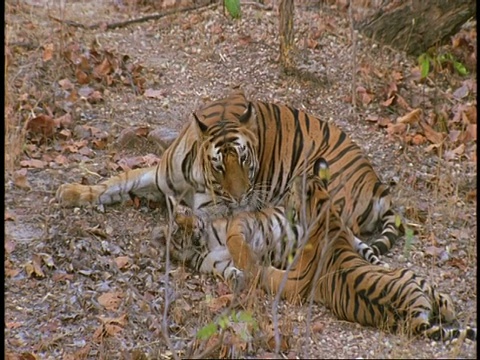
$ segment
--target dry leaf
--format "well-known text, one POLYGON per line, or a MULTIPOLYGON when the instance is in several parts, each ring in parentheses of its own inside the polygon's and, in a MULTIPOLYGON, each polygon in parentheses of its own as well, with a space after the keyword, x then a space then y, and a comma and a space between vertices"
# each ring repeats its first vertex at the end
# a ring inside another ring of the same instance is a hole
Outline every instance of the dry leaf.
POLYGON ((476 124, 477 122, 477 107, 474 105, 467 105, 464 109, 462 113, 462 120, 464 115, 467 120, 469 124, 476 124))
POLYGON ((447 251, 443 248, 435 246, 432 245, 425 248, 425 254, 433 257, 441 262, 444 262, 450 259, 450 256, 447 251))
POLYGON ((475 202, 477 199, 477 190, 475 189, 471 190, 466 194, 466 200, 470 202, 475 202))
POLYGON ((26 167, 21 169, 14 172, 14 185, 22 189, 30 190, 32 188, 31 187, 26 176, 27 175, 27 171, 26 167))
POLYGON ((88 96, 88 101, 93 104, 97 103, 103 100, 103 96, 101 92, 96 90, 88 96))
POLYGON ((5 325, 6 328, 9 329, 14 329, 18 328, 22 326, 22 323, 20 322, 6 322, 5 325))
POLYGON ((74 276, 75 275, 62 272, 55 272, 52 276, 52 280, 56 282, 61 281, 70 281, 74 279, 74 276))
POLYGON ((15 250, 16 244, 12 239, 8 238, 7 237, 4 241, 4 245, 5 253, 8 254, 12 253, 15 250))
MULTIPOLYGON (((280 334, 280 351, 285 352, 289 350, 290 346, 287 337, 280 334)), ((273 331, 271 331, 272 333, 268 338, 267 343, 267 347, 270 351, 274 351, 275 349, 275 337, 273 333, 273 331)))
POLYGON ((452 266, 455 267, 456 267, 461 270, 464 271, 467 269, 467 264, 466 266, 465 260, 458 258, 451 258, 447 263, 452 266))
POLYGON ((142 137, 147 137, 150 131, 150 127, 148 125, 142 126, 141 126, 134 129, 136 135, 142 137))
POLYGON ((61 165, 65 165, 69 163, 69 161, 67 157, 61 154, 60 154, 56 156, 54 160, 57 164, 61 165))
POLYGON ((112 67, 108 59, 106 57, 101 63, 94 68, 93 73, 98 77, 103 77, 110 73, 112 71, 112 67))
POLYGON ((24 160, 20 161, 20 165, 23 167, 35 168, 39 169, 43 169, 47 164, 47 163, 41 160, 35 159, 31 159, 27 160, 24 160))
POLYGON ((102 323, 97 329, 93 335, 93 339, 96 341, 101 341, 104 337, 109 336, 114 336, 123 330, 124 327, 127 323, 127 314, 124 314, 116 318, 109 318, 99 317, 102 323))
POLYGON ((28 276, 36 276, 41 278, 45 277, 45 275, 41 267, 41 263, 42 261, 41 257, 36 254, 35 253, 32 257, 32 261, 25 264, 25 270, 28 276))
POLYGON ((78 91, 78 95, 82 97, 83 98, 87 99, 94 91, 94 89, 90 87, 86 86, 82 86, 78 91))
POLYGON ((217 312, 226 307, 230 304, 233 298, 233 294, 226 294, 228 295, 224 295, 217 298, 210 299, 207 304, 211 311, 216 313, 217 312))
POLYGON ((396 100, 398 105, 402 108, 408 111, 409 111, 413 110, 411 108, 406 101, 401 95, 397 94, 396 95, 396 100))
POLYGON ((88 84, 90 81, 90 77, 83 71, 77 68, 75 75, 78 83, 82 85, 88 84))
POLYGON ((131 265, 131 261, 129 257, 127 256, 118 256, 120 257, 116 257, 114 260, 116 264, 119 269, 126 268, 127 268, 131 265))
POLYGON ((428 141, 429 141, 434 144, 438 144, 442 143, 444 138, 445 138, 445 134, 440 133, 436 131, 429 125, 424 122, 420 122, 420 126, 421 126, 424 132, 424 134, 428 141))
POLYGON ((401 117, 397 118, 397 123, 409 124, 413 124, 418 122, 422 113, 422 110, 420 109, 416 109, 401 117))
POLYGON ((468 134, 468 138, 464 140, 467 141, 471 140, 476 141, 477 139, 477 124, 471 124, 467 126, 466 130, 466 134, 468 134))
POLYGON ((463 144, 462 144, 456 148, 455 149, 446 151, 444 155, 444 159, 447 161, 454 160, 458 158, 458 156, 464 154, 465 149, 465 145, 463 144))
POLYGON ((394 70, 391 75, 393 79, 397 82, 403 79, 403 74, 401 72, 394 70))
POLYGON ((74 84, 67 78, 65 78, 58 81, 58 82, 62 89, 67 90, 72 90, 74 88, 74 84))
POLYGON ((393 99, 394 101, 396 95, 392 95, 394 96, 389 97, 386 101, 382 102, 381 105, 386 107, 390 106, 393 102, 393 99))
POLYGON ((436 149, 440 147, 442 145, 440 144, 432 144, 426 147, 428 148, 425 148, 425 152, 428 152, 426 153, 433 151, 431 150, 436 149))
POLYGON ((43 261, 43 262, 47 267, 52 268, 55 266, 53 260, 52 256, 46 253, 38 253, 37 256, 39 256, 43 261))
POLYGON ((5 266, 4 268, 5 274, 5 276, 13 278, 14 277, 18 275, 21 271, 21 269, 9 267, 5 266))
POLYGON ((450 130, 448 136, 449 140, 454 143, 455 142, 458 140, 461 133, 459 130, 450 130))
POLYGON ((29 133, 37 135, 41 135, 46 137, 50 137, 54 134, 55 130, 55 121, 49 116, 43 114, 29 120, 26 125, 26 129, 29 133))
POLYGON ((44 62, 46 62, 50 61, 53 57, 54 45, 53 43, 49 43, 44 46, 43 59, 44 62))
POLYGON ((457 89, 453 92, 453 96, 457 99, 461 99, 469 95, 469 90, 468 86, 464 83, 461 87, 457 89))
POLYGON ((72 122, 72 117, 70 113, 69 113, 64 114, 64 115, 54 119, 54 121, 55 127, 60 128, 66 128, 71 126, 72 122))
POLYGON ((67 140, 71 138, 72 132, 68 129, 63 129, 59 132, 58 136, 60 139, 67 140))
POLYGON ((94 139, 92 142, 92 148, 97 150, 101 150, 105 149, 108 143, 108 140, 106 139, 94 139))
POLYGON ((5 210, 4 215, 4 221, 14 221, 16 220, 15 215, 8 210, 5 210))
POLYGON ((387 133, 391 135, 396 134, 401 134, 405 133, 407 125, 403 123, 399 123, 395 124, 391 123, 392 124, 388 124, 387 129, 386 128, 387 133))
POLYGON ((305 41, 307 42, 307 47, 311 49, 316 49, 319 45, 318 41, 315 40, 311 38, 309 38, 305 41))
POLYGON ((426 138, 423 136, 419 134, 416 134, 412 137, 411 142, 414 145, 420 145, 425 143, 426 142, 426 138))
POLYGON ((105 293, 103 294, 97 299, 100 305, 101 305, 106 308, 104 309, 111 310, 116 310, 119 306, 122 300, 123 294, 120 292, 108 292, 110 293, 105 293))
POLYGON ((144 95, 145 97, 152 98, 163 99, 165 96, 165 90, 159 90, 147 89, 146 91, 145 89, 144 95))
POLYGON ((388 127, 391 123, 392 125, 392 121, 389 118, 383 117, 379 119, 377 123, 379 127, 388 127))
POLYGON ((312 332, 317 333, 322 333, 325 327, 325 323, 321 321, 317 321, 312 324, 312 332))

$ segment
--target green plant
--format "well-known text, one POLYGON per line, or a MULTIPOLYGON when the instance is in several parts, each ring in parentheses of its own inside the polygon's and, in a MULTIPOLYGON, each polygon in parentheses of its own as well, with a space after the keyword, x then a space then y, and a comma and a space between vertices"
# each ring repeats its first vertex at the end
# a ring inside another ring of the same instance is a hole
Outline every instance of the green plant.
POLYGON ((217 319, 209 323, 197 331, 197 338, 201 340, 207 340, 218 333, 230 330, 244 341, 251 341, 253 337, 253 333, 259 329, 257 321, 253 317, 251 313, 247 311, 237 311, 231 310, 230 313, 221 314, 217 319))
POLYGON ((464 76, 468 74, 468 70, 466 69, 465 65, 455 59, 455 58, 451 53, 437 54, 433 54, 430 52, 426 52, 421 54, 418 58, 418 63, 420 67, 421 71, 421 79, 425 79, 430 72, 431 66, 435 69, 442 69, 447 66, 452 66, 458 74, 464 76))
POLYGON ((224 0, 224 5, 227 9, 228 13, 233 17, 231 18, 239 18, 241 14, 240 4, 240 0, 224 0))
POLYGON ((407 258, 409 257, 412 245, 414 241, 414 231, 410 228, 405 225, 404 224, 405 232, 405 238, 404 253, 404 257, 407 258))

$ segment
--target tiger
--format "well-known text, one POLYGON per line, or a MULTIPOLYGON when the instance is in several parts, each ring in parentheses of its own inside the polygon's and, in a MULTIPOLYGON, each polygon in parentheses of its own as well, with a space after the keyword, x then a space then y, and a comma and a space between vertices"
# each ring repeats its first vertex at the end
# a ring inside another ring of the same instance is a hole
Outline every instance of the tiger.
POLYGON ((333 200, 340 208, 340 213, 346 224, 358 236, 373 232, 380 226, 381 233, 370 245, 376 256, 384 254, 389 250, 402 231, 402 226, 397 226, 389 187, 381 181, 364 152, 345 132, 332 122, 327 122, 289 106, 259 101, 248 101, 242 89, 237 89, 226 97, 209 103, 203 108, 193 113, 193 118, 163 154, 158 164, 151 167, 131 170, 112 177, 96 185, 86 185, 70 183, 60 185, 56 193, 56 198, 63 206, 81 206, 89 204, 106 205, 131 199, 132 195, 153 200, 165 200, 170 223, 180 206, 188 207, 194 214, 207 220, 231 216, 246 211, 256 211, 281 204, 292 179, 311 169, 316 159, 323 157, 329 162, 332 175, 330 187, 336 191, 333 200))
POLYGON ((352 246, 354 237, 353 233, 344 223, 328 190, 328 163, 319 159, 318 170, 308 176, 305 188, 305 210, 311 212, 310 216, 317 218, 307 235, 308 240, 298 253, 289 269, 279 269, 272 265, 261 268, 262 285, 269 291, 278 294, 281 290, 281 296, 292 302, 304 301, 311 299, 324 305, 332 311, 337 318, 394 332, 402 332, 410 336, 425 336, 434 340, 447 340, 463 337, 476 341, 476 327, 458 328, 455 324, 456 314, 451 296, 437 291, 433 285, 410 269, 401 268, 391 269, 368 262, 352 246), (319 176, 322 171, 326 176, 319 176))
MULTIPOLYGON (((247 285, 249 280, 256 277, 254 271, 257 266, 257 261, 262 264, 270 264, 277 268, 285 269, 297 250, 305 240, 309 229, 317 219, 315 211, 307 211, 307 215, 302 214, 303 204, 302 200, 298 194, 302 193, 304 177, 299 176, 292 181, 291 190, 287 192, 283 205, 268 207, 256 211, 242 212, 232 217, 220 218, 207 222, 200 217, 192 215, 177 214, 175 218, 177 229, 170 243, 170 254, 178 261, 182 262, 197 272, 208 274, 219 274, 223 279, 232 284, 235 291, 242 291, 247 285), (312 219, 311 213, 315 214, 312 219)), ((371 247, 356 237, 352 237, 352 245, 359 254, 369 262, 377 265, 388 266, 375 255, 371 247)), ((317 161, 314 168, 314 173, 323 162, 317 161)))

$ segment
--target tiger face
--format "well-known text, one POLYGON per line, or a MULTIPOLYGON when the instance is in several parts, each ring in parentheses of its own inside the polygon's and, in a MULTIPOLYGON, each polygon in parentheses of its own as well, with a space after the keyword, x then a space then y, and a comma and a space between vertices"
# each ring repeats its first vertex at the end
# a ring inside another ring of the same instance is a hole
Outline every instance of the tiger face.
POLYGON ((203 163, 202 163, 206 186, 213 192, 214 197, 229 205, 229 208, 241 211, 250 206, 253 199, 255 178, 259 170, 259 163, 257 153, 258 140, 252 128, 252 118, 254 114, 253 106, 250 104, 242 115, 237 118, 220 120, 208 126, 195 115, 195 119, 203 141, 202 147, 203 151, 203 163))

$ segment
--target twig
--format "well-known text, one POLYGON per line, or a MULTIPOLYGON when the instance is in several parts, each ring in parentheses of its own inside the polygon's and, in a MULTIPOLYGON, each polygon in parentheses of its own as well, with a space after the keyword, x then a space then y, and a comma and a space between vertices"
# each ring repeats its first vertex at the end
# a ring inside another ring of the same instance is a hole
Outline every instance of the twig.
POLYGON ((241 2, 241 5, 244 6, 253 6, 266 11, 270 11, 273 10, 273 6, 271 5, 266 5, 256 2, 250 1, 246 1, 248 2, 241 2))
POLYGON ((59 19, 50 15, 48 16, 55 21, 65 24, 69 26, 81 28, 86 29, 95 29, 104 28, 108 30, 114 29, 127 26, 132 24, 155 20, 174 14, 196 10, 204 8, 204 9, 213 8, 219 5, 215 3, 213 4, 201 5, 183 8, 181 9, 175 9, 158 14, 149 15, 142 17, 119 22, 109 23, 99 23, 91 25, 84 25, 84 24, 69 20, 65 20, 59 19))
POLYGON ((351 60, 352 72, 352 102, 353 110, 355 113, 356 105, 356 68, 357 62, 356 64, 357 41, 354 27, 353 8, 353 2, 350 0, 349 5, 348 14, 349 12, 350 27, 352 46, 352 56, 351 60))

